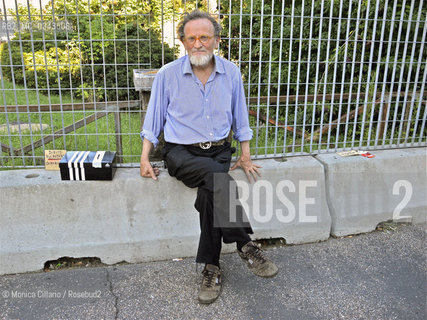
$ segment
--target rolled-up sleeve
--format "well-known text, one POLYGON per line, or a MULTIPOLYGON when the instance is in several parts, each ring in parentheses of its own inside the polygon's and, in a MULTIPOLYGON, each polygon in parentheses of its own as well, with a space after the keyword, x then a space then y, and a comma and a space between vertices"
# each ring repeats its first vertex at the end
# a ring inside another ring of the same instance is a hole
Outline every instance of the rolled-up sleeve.
POLYGON ((166 110, 168 101, 167 96, 165 85, 164 77, 163 73, 159 71, 155 78, 153 82, 150 98, 142 130, 140 134, 142 139, 147 138, 156 147, 159 142, 158 137, 162 131, 164 127, 166 110))
POLYGON ((245 141, 252 140, 253 132, 249 124, 248 112, 244 92, 243 82, 241 76, 240 72, 236 67, 236 73, 235 71, 233 81, 232 104, 233 116, 232 129, 234 133, 233 137, 240 142, 245 141))

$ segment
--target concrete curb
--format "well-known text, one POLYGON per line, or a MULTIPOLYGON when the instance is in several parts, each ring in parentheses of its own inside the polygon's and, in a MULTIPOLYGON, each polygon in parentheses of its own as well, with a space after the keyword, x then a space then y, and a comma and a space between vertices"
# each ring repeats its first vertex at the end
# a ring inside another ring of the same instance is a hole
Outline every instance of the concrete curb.
MULTIPOLYGON (((45 262, 65 256, 74 257, 99 257, 104 263, 111 264, 123 261, 132 263, 195 256, 199 234, 198 215, 193 206, 197 190, 187 188, 162 170, 158 182, 139 177, 139 168, 117 170, 114 181, 61 181, 58 172, 39 170, 0 171, 0 192, 1 198, 0 223, 2 230, 0 237, 0 274, 28 272, 42 269, 45 262)), ((254 238, 280 237, 293 244, 327 240, 331 233, 337 235, 370 231, 379 222, 390 219, 396 202, 402 200, 402 195, 383 209, 384 215, 372 210, 373 219, 366 211, 360 217, 353 210, 349 219, 343 211, 348 206, 339 202, 341 198, 352 195, 343 185, 338 175, 360 161, 366 161, 365 174, 369 176, 376 172, 384 176, 397 160, 401 165, 402 181, 408 172, 416 172, 413 182, 413 197, 400 215, 413 215, 413 222, 424 222, 426 203, 421 196, 426 189, 425 171, 425 148, 400 150, 376 152, 377 157, 373 159, 342 158, 335 155, 321 155, 316 158, 309 156, 288 158, 285 162, 270 160, 256 161, 263 167, 262 178, 257 183, 249 185, 242 171, 237 169, 230 174, 243 186, 246 182, 248 192, 249 218, 255 231, 254 238), (361 228, 360 224, 370 226, 361 228), (368 222, 359 223, 359 219, 368 222), (386 169, 381 169, 387 163, 386 169)), ((235 250, 234 245, 224 245, 224 253, 235 250)), ((384 196, 390 190, 388 185, 380 196, 384 196)), ((380 192, 382 184, 377 185, 380 192)), ((373 199, 367 198, 367 203, 373 199)))

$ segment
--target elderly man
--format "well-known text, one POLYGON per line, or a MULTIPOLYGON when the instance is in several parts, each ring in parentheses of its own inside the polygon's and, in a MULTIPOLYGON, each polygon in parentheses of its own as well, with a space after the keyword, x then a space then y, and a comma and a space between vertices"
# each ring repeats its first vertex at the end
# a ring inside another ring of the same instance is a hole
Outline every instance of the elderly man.
POLYGON ((241 154, 231 170, 241 167, 250 181, 258 176, 260 167, 251 161, 250 154, 249 141, 252 137, 245 100, 242 80, 238 68, 232 63, 213 54, 220 41, 220 26, 216 20, 207 13, 197 10, 185 15, 178 27, 178 34, 188 54, 181 58, 162 67, 157 74, 153 84, 152 91, 142 132, 143 144, 140 166, 140 176, 158 180, 159 170, 152 167, 149 161, 149 151, 158 144, 158 136, 163 130, 166 143, 162 153, 170 175, 175 177, 191 188, 198 188, 195 207, 199 213, 201 231, 196 262, 205 264, 202 282, 198 296, 200 303, 211 303, 219 296, 221 289, 221 272, 219 261, 222 242, 227 243, 236 243, 239 255, 253 273, 262 277, 274 277, 279 270, 251 240, 249 234, 253 232, 248 222, 242 222, 244 214, 240 211, 241 223, 226 223, 229 219, 227 201, 214 201, 216 192, 228 193, 228 188, 233 180, 228 174, 233 150, 227 139, 231 129, 241 146, 241 154))

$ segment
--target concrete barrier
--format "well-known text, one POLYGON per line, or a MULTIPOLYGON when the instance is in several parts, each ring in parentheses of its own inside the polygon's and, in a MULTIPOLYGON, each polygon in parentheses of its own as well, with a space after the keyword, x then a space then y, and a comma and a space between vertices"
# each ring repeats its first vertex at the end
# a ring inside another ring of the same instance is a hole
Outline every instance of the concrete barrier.
MULTIPOLYGON (((118 169, 113 181, 61 181, 59 172, 40 170, 0 171, 0 274, 16 273, 41 270, 46 261, 64 257, 99 257, 102 262, 109 264, 125 261, 130 263, 195 256, 199 235, 198 213, 193 206, 197 190, 188 188, 162 170, 157 182, 139 177, 139 168, 127 169, 118 169)), ((288 244, 293 244, 325 240, 331 235, 337 236, 372 231, 379 222, 409 216, 413 223, 426 222, 426 148, 375 151, 376 158, 370 159, 359 156, 346 158, 333 154, 320 155, 315 158, 311 156, 291 157, 286 160, 264 160, 255 162, 263 166, 262 177, 255 183, 249 185, 243 172, 239 169, 231 173, 240 186, 242 203, 248 207, 248 216, 255 232, 253 238, 284 238, 288 244)), ((234 245, 225 245, 223 252, 235 251, 234 245)))
POLYGON ((233 171, 232 176, 243 187, 247 186, 247 190, 240 193, 240 198, 245 198, 245 192, 248 196, 248 200, 244 201, 247 205, 247 214, 253 228, 255 238, 268 238, 273 237, 284 238, 287 244, 295 244, 313 242, 329 239, 330 234, 331 220, 326 199, 324 172, 322 165, 311 156, 289 157, 284 163, 280 160, 266 160, 255 162, 263 167, 261 171, 263 175, 254 183, 248 184, 243 170, 233 171))
POLYGON ((325 165, 325 175, 328 188, 328 202, 332 220, 331 234, 335 236, 341 236, 371 231, 375 229, 378 223, 390 220, 401 221, 410 221, 414 223, 422 223, 427 221, 426 156, 426 148, 409 148, 405 149, 373 151, 375 158, 368 158, 360 156, 342 157, 336 154, 322 154, 315 158, 325 165))
POLYGON ((187 256, 196 249, 198 224, 196 212, 193 208, 195 192, 182 187, 180 183, 168 177, 164 172, 157 183, 140 178, 138 169, 119 169, 113 181, 60 181, 59 173, 40 170, 7 171, 0 173, 2 203, 0 221, 2 228, 1 236, 0 267, 1 273, 9 273, 41 270, 45 261, 57 259, 62 256, 79 257, 99 257, 105 263, 110 264, 122 261, 135 262, 166 259, 172 257, 187 256))
MULTIPOLYGON (((45 262, 65 256, 74 257, 99 257, 103 263, 112 264, 122 261, 138 262, 195 256, 199 235, 198 214, 193 206, 197 191, 188 188, 162 170, 157 182, 139 177, 139 168, 129 169, 118 169, 113 181, 61 181, 58 172, 39 170, 21 170, 0 172, 1 211, 0 216, 0 274, 27 272, 42 269, 45 262)), ((282 216, 290 220, 284 223, 274 219, 264 222, 257 221, 257 217, 248 213, 255 231, 254 238, 284 237, 289 244, 324 240, 328 238, 331 222, 325 199, 323 167, 311 157, 294 157, 283 163, 273 160, 258 161, 263 167, 263 177, 256 186, 270 184, 274 191, 281 180, 288 181, 281 191, 286 196, 288 208, 274 197, 274 210, 283 209, 282 216), (309 179, 316 182, 301 187, 300 181, 309 179), (292 209, 295 205, 295 217, 289 216, 288 207, 292 209), (301 211, 309 221, 301 221, 301 211)), ((242 171, 237 170, 232 173, 236 180, 247 181, 242 171)), ((259 196, 261 215, 266 205, 266 194, 259 196)), ((247 203, 253 204, 253 183, 247 203)), ((224 252, 235 251, 234 245, 226 245, 224 252)))

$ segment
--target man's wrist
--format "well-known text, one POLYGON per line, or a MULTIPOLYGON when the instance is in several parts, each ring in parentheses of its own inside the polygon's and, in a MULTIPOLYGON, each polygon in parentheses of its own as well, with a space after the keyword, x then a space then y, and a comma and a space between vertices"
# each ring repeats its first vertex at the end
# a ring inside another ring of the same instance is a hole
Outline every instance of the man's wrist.
POLYGON ((149 157, 147 156, 142 155, 141 158, 140 162, 142 163, 145 162, 149 162, 149 157))
POLYGON ((250 155, 242 154, 240 157, 242 161, 249 161, 251 159, 250 155))

